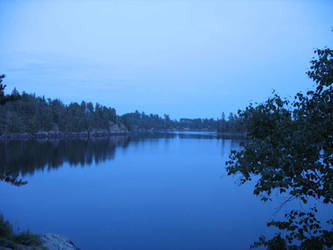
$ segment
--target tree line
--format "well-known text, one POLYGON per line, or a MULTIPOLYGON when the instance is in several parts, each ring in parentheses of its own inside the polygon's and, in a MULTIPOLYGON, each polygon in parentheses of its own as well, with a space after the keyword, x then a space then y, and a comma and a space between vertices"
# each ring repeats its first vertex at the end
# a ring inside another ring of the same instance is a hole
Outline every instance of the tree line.
POLYGON ((5 95, 4 92, 5 85, 1 85, 2 89, 0 98, 3 105, 0 105, 0 135, 11 133, 34 133, 46 131, 60 132, 64 133, 81 132, 91 132, 95 130, 102 130, 110 132, 112 125, 117 124, 123 124, 130 131, 144 132, 151 131, 182 130, 217 131, 223 133, 240 133, 245 131, 240 118, 237 115, 230 113, 227 120, 224 114, 219 119, 203 119, 199 118, 195 119, 182 118, 178 120, 173 120, 166 114, 162 117, 156 114, 147 114, 137 111, 119 116, 114 108, 104 106, 83 101, 81 103, 73 102, 67 105, 58 99, 51 99, 30 94, 23 92, 21 95, 15 88, 10 95, 5 95))
POLYGON ((87 103, 83 101, 79 104, 75 102, 68 105, 66 105, 57 99, 46 99, 43 97, 38 97, 33 94, 28 94, 24 92, 21 95, 14 89, 11 96, 17 96, 18 97, 16 101, 8 102, 4 105, 0 106, 0 134, 9 133, 35 133, 41 131, 72 132, 77 132, 97 130, 109 130, 112 124, 119 122, 119 118, 116 114, 116 110, 96 103, 95 105, 90 102, 87 103))
POLYGON ((241 119, 236 115, 231 112, 226 120, 223 112, 221 118, 213 119, 214 118, 206 119, 198 118, 192 119, 186 118, 182 118, 178 120, 174 120, 170 119, 170 116, 166 114, 162 117, 156 114, 146 114, 143 112, 136 111, 134 112, 125 114, 121 116, 121 121, 131 130, 138 131, 161 130, 188 130, 211 131, 217 131, 223 133, 240 133, 245 131, 241 119))

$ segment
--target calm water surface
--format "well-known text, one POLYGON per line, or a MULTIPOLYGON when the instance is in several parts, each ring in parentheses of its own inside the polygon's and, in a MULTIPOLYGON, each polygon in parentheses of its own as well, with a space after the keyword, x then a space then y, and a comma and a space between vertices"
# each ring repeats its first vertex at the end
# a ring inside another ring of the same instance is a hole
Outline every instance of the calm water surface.
POLYGON ((20 187, 16 187, 7 183, 0 183, 0 193, 1 201, 0 212, 17 227, 39 233, 49 232, 62 234, 74 241, 82 249, 248 249, 249 245, 262 234, 267 234, 266 221, 276 216, 274 212, 279 203, 262 203, 259 198, 252 195, 251 184, 238 186, 238 178, 226 175, 225 164, 231 149, 239 149, 239 141, 216 139, 213 135, 173 134, 169 135, 148 136, 143 138, 115 137, 108 140, 81 141, 21 142, 0 143, 1 169, 21 174, 28 184, 20 187))

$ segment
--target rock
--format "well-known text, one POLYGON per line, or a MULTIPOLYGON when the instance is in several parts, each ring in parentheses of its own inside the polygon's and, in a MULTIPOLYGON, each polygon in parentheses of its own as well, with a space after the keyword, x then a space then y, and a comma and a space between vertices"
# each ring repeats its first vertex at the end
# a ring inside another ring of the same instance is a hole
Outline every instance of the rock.
POLYGON ((118 123, 112 123, 111 121, 110 125, 110 129, 109 127, 110 134, 120 134, 127 133, 128 131, 128 130, 124 124, 120 123, 116 124, 118 123))
POLYGON ((44 247, 46 247, 50 250, 79 250, 79 248, 75 246, 75 244, 70 240, 69 240, 63 236, 55 234, 42 234, 40 238, 42 243, 44 247))

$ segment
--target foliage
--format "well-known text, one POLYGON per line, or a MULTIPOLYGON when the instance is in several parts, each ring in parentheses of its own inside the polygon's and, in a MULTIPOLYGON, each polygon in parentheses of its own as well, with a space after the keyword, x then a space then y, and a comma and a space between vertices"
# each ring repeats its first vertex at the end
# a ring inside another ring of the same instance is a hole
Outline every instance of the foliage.
POLYGON ((34 234, 32 234, 28 231, 24 231, 19 233, 14 233, 12 225, 7 221, 5 220, 4 219, 2 215, 0 215, 0 246, 4 247, 8 247, 13 249, 17 249, 17 244, 21 245, 34 247, 38 247, 38 249, 42 249, 42 244, 39 236, 34 234))
MULTIPOLYGON (((5 85, 0 84, 0 124, 0 134, 11 133, 35 133, 41 131, 58 131, 66 133, 71 132, 78 132, 98 130, 109 130, 112 124, 122 122, 129 129, 133 131, 150 131, 173 130, 200 130, 217 131, 223 133, 243 132, 244 131, 238 116, 231 113, 228 120, 224 119, 224 115, 219 119, 191 119, 183 118, 179 120, 171 120, 169 115, 160 116, 156 114, 148 114, 138 112, 128 113, 118 117, 115 109, 98 104, 87 103, 83 101, 80 104, 75 102, 68 105, 63 104, 60 100, 56 99, 55 100, 47 99, 23 92, 21 96, 15 88, 10 96, 4 94, 5 85)), ((0 76, 0 83, 3 81, 4 75, 0 76)))
POLYGON ((143 112, 141 113, 137 111, 136 112, 130 113, 125 114, 121 116, 121 119, 128 128, 133 131, 144 130, 148 130, 152 129, 159 130, 164 130, 173 127, 173 122, 175 122, 169 119, 171 118, 167 115, 164 116, 164 119, 158 115, 154 114, 152 114, 148 115, 143 112))
POLYGON ((225 118, 225 114, 223 113, 222 113, 222 117, 219 123, 217 130, 220 133, 244 133, 246 132, 246 128, 245 128, 242 120, 241 117, 237 116, 236 114, 230 113, 227 121, 225 118))
MULTIPOLYGON (((321 227, 320 222, 315 216, 318 210, 314 207, 308 212, 301 211, 297 210, 292 210, 288 213, 285 214, 285 221, 271 221, 266 225, 269 227, 273 226, 284 232, 285 238, 281 237, 281 233, 276 234, 272 239, 268 240, 263 236, 259 237, 259 241, 254 243, 250 248, 255 248, 263 245, 267 247, 267 249, 289 249, 293 250, 302 249, 306 250, 323 249, 324 246, 331 247, 333 246, 333 229, 328 230, 321 227), (301 244, 299 245, 293 244, 295 240, 301 244), (290 244, 288 247, 287 243, 290 244)), ((333 224, 332 220, 327 222, 327 224, 333 224)))
POLYGON ((11 173, 6 172, 6 173, 2 175, 1 173, 0 176, 0 181, 2 181, 10 183, 16 186, 21 186, 27 184, 27 181, 23 181, 22 178, 21 180, 17 174, 15 175, 9 174, 11 173))
MULTIPOLYGON (((310 71, 306 73, 315 83, 315 89, 306 93, 297 93, 292 102, 275 95, 264 103, 256 106, 251 104, 245 111, 240 111, 239 114, 247 129, 248 142, 243 145, 243 149, 238 152, 233 151, 227 164, 228 175, 240 173, 241 184, 258 177, 254 190, 254 195, 260 195, 263 201, 269 200, 273 190, 277 190, 281 193, 287 192, 292 198, 300 198, 305 204, 311 197, 328 204, 333 204, 333 85, 333 51, 329 49, 315 51, 317 58, 312 60, 310 71)), ((325 246, 332 247, 332 232, 322 230, 318 236, 306 236, 301 233, 304 225, 295 223, 297 219, 310 222, 305 228, 311 227, 312 215, 314 211, 307 213, 301 212, 296 214, 292 211, 287 217, 287 222, 271 222, 267 226, 274 226, 280 229, 291 231, 298 229, 298 233, 291 233, 285 237, 279 234, 269 241, 261 238, 260 243, 271 249, 268 245, 284 241, 290 244, 295 240, 300 243, 299 246, 293 245, 292 249, 321 249, 325 246)))
POLYGON ((6 85, 2 84, 3 80, 5 77, 4 73, 3 75, 0 75, 0 105, 3 105, 8 102, 13 101, 14 101, 20 98, 21 97, 17 94, 11 95, 6 95, 5 96, 4 91, 6 87, 6 85))
MULTIPOLYGON (((94 105, 91 103, 81 102, 81 104, 76 103, 72 103, 68 105, 63 104, 60 100, 55 100, 47 99, 26 93, 22 93, 21 98, 14 102, 10 102, 0 108, 0 117, 2 117, 2 121, 0 121, 0 133, 35 133, 39 131, 46 131, 75 132, 98 130, 109 130, 111 125, 117 122, 117 117, 115 109, 102 106, 98 104, 94 105)), ((15 89, 11 95, 18 93, 15 89)))
MULTIPOLYGON (((19 94, 15 93, 12 95, 5 95, 4 92, 6 85, 3 85, 2 82, 5 77, 5 75, 0 75, 0 105, 3 105, 8 102, 17 100, 20 98, 19 94)), ((7 172, 2 173, 1 171, 0 174, 0 181, 8 182, 14 185, 18 186, 25 185, 26 183, 26 181, 24 181, 18 178, 18 175, 12 175, 7 172)), ((1 119, 3 117, 1 116, 0 116, 1 119)), ((0 218, 1 220, 1 216, 0 218)))
POLYGON ((217 131, 222 133, 243 132, 241 122, 239 118, 235 114, 230 113, 228 121, 224 118, 224 114, 222 115, 222 119, 202 119, 198 118, 194 119, 182 118, 178 120, 171 120, 169 116, 165 114, 163 118, 156 114, 150 114, 150 115, 136 111, 137 112, 132 113, 128 113, 121 116, 121 121, 129 128, 134 131, 162 130, 194 130, 213 131, 217 131))

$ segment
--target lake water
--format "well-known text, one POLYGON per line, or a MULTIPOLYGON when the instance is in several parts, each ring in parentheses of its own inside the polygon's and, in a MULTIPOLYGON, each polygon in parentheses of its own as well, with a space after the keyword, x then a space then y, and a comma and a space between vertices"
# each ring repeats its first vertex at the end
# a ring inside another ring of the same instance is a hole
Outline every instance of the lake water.
MULTIPOLYGON (((78 140, 39 142, 35 141, 0 143, 1 169, 21 174, 28 184, 18 187, 5 183, 0 183, 0 195, 1 199, 0 212, 18 228, 27 229, 37 233, 56 233, 65 235, 83 249, 248 249, 250 244, 263 234, 269 234, 266 225, 267 221, 277 215, 274 213, 280 201, 264 203, 252 194, 252 184, 239 186, 237 176, 226 176, 225 164, 231 149, 239 149, 239 140, 229 140, 218 139, 212 134, 193 134, 189 133, 135 137, 113 137, 108 140, 78 140)), ((328 208, 325 213, 329 214, 328 208)))

